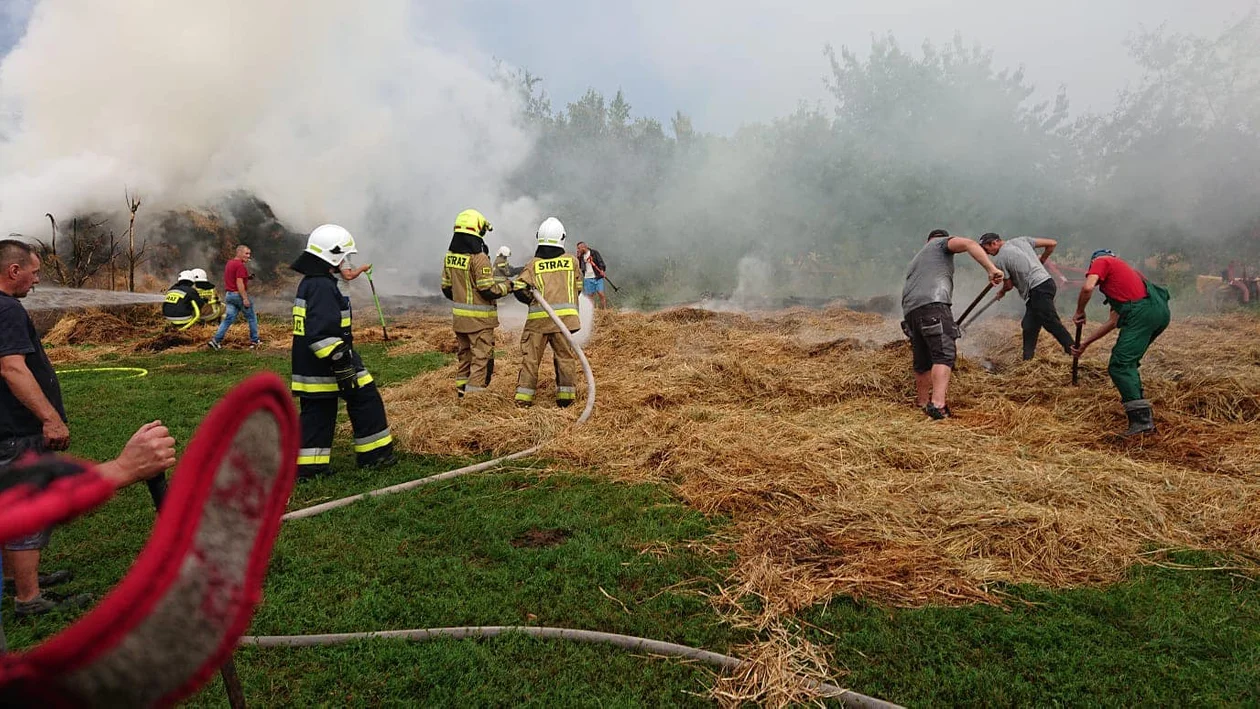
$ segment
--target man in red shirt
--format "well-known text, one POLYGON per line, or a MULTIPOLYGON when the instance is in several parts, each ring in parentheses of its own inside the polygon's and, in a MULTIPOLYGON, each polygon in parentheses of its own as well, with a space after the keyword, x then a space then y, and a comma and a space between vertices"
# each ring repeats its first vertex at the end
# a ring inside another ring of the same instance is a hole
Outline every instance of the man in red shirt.
POLYGON ((241 244, 236 249, 236 256, 227 263, 224 280, 226 311, 223 319, 213 338, 209 341, 208 346, 216 350, 221 349, 223 339, 227 331, 239 313, 244 312, 249 328, 251 349, 261 346, 256 315, 248 291, 248 281, 252 278, 245 264, 252 258, 252 251, 247 245, 241 244))
POLYGON ((1121 333, 1112 349, 1108 371, 1120 394, 1130 426, 1122 435, 1129 436, 1155 431, 1151 404, 1144 397, 1138 369, 1145 352, 1170 323, 1169 295, 1167 290, 1149 282, 1137 271, 1106 249, 1094 252, 1078 301, 1074 322, 1080 324, 1086 323, 1085 310, 1096 287, 1102 290, 1107 304, 1112 307, 1109 321, 1071 351, 1078 357, 1092 344, 1118 327, 1121 333))

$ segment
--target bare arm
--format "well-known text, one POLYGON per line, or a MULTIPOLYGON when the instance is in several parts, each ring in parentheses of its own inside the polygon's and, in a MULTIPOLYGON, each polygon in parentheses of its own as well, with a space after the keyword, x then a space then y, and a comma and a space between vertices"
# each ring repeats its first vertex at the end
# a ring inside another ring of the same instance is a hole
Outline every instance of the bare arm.
POLYGON ((1014 288, 1012 279, 1006 278, 1003 283, 1001 290, 997 293, 997 299, 1004 298, 1005 294, 1014 288))
POLYGON ((371 269, 371 264, 364 264, 357 267, 351 268, 341 268, 340 272, 344 280, 351 281, 371 269))
POLYGON ((1034 248, 1042 248, 1044 250, 1040 257, 1040 262, 1044 265, 1055 249, 1057 245, 1057 240, 1046 238, 1034 238, 1033 241, 1034 248))
POLYGON ((69 431, 58 412, 45 395, 26 364, 24 355, 17 354, 0 357, 0 375, 18 400, 43 423, 45 443, 52 450, 64 450, 69 444, 69 431))
POLYGON ((152 477, 175 464, 175 440, 160 420, 144 425, 133 435, 117 458, 99 465, 97 469, 99 474, 119 488, 152 477))
POLYGON ((1078 296, 1078 303, 1073 322, 1083 324, 1086 320, 1085 311, 1099 281, 1099 276, 1096 274, 1088 274, 1078 296))
POLYGON ((1090 345, 1107 335, 1117 328, 1119 316, 1118 312, 1113 309, 1107 322, 1100 327, 1091 335, 1087 338, 1083 340, 1079 348, 1074 348, 1074 354, 1079 356, 1079 354, 1084 352, 1090 345))
POLYGON ((1001 270, 993 264, 988 255, 978 243, 971 239, 960 237, 951 237, 946 244, 948 251, 956 254, 966 252, 984 268, 989 275, 989 281, 994 286, 1000 285, 1005 278, 1001 270))

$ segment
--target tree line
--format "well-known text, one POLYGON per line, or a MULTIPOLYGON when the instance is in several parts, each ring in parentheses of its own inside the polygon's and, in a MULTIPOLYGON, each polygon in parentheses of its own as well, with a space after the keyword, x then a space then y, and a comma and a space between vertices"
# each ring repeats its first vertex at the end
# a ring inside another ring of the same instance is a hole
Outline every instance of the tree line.
POLYGON ((1051 236, 1063 240, 1062 260, 1081 263, 1095 247, 1111 247, 1174 281, 1195 271, 1214 274, 1231 259, 1256 261, 1260 256, 1260 21, 1254 11, 1212 39, 1149 29, 1127 43, 1144 76, 1108 113, 1071 116, 1067 90, 1040 101, 1022 71, 997 68, 991 52, 961 40, 907 51, 892 35, 874 39, 869 54, 826 48, 828 101, 767 123, 747 125, 727 136, 698 133, 687 116, 677 112, 666 126, 652 118, 634 116, 629 100, 619 89, 610 100, 594 89, 556 110, 537 76, 521 70, 502 77, 520 94, 521 120, 537 133, 537 147, 512 180, 512 190, 534 198, 584 239, 597 243, 623 282, 643 293, 648 304, 734 291, 741 260, 756 258, 775 274, 769 281, 795 291, 834 295, 888 292, 929 230, 938 226, 975 236, 984 231, 1051 236))

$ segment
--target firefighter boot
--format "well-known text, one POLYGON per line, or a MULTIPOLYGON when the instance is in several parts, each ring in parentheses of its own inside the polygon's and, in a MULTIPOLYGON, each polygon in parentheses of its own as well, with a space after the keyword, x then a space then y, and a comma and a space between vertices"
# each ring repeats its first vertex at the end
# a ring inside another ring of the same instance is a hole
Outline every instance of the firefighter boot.
POLYGON ((1123 403, 1129 423, 1128 429, 1120 435, 1127 437, 1155 432, 1155 425, 1153 421, 1153 412, 1149 400, 1141 399, 1123 403))

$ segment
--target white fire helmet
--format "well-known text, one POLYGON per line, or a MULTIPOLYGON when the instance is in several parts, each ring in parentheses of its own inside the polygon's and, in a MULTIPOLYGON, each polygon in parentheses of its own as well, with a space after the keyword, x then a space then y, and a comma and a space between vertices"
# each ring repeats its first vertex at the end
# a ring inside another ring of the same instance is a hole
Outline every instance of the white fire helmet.
POLYGON ((177 281, 191 281, 195 280, 193 276, 193 272, 190 270, 185 270, 178 273, 177 281))
POLYGON ((563 246, 562 242, 566 237, 565 229, 562 223, 555 217, 548 217, 540 226, 537 232, 537 244, 540 246, 563 246))
POLYGON ((506 245, 502 245, 498 250, 496 255, 500 257, 510 257, 512 253, 510 247, 506 245))
POLYGON ((349 254, 357 253, 354 239, 346 229, 340 226, 331 224, 325 224, 312 231, 309 237, 305 252, 316 256, 333 267, 339 267, 349 254))
POLYGON ((200 268, 191 269, 190 273, 194 281, 203 282, 208 282, 208 276, 205 270, 200 268))

